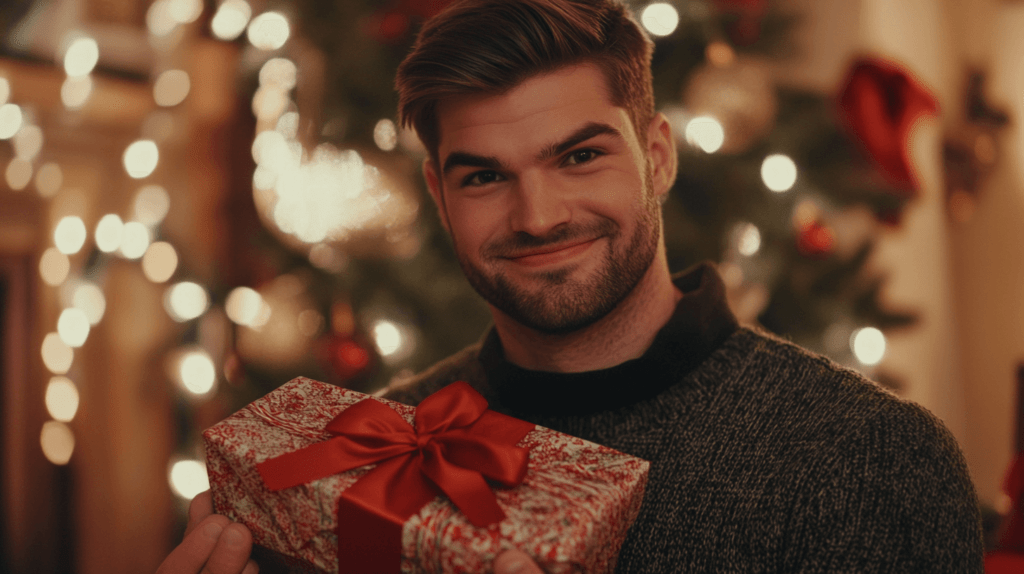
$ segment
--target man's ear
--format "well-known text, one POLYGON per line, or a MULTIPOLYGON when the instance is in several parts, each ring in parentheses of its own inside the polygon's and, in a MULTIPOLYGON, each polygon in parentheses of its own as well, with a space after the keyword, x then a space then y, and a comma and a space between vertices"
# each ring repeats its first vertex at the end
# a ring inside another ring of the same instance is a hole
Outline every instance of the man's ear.
POLYGON ((677 173, 678 159, 676 152, 675 141, 670 122, 663 113, 657 113, 649 125, 647 137, 648 147, 647 151, 652 170, 652 184, 655 197, 664 198, 675 182, 677 173))
POLYGON ((429 192, 437 208, 440 220, 445 228, 450 234, 451 230, 448 219, 444 201, 442 185, 436 163, 432 158, 428 156, 423 161, 422 168, 429 192))

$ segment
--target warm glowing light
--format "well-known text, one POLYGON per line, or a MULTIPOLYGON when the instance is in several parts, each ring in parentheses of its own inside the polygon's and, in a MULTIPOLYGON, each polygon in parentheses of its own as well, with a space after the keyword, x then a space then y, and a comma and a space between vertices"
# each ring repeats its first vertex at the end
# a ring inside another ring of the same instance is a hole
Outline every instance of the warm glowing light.
POLYGON ((66 422, 73 420, 79 406, 79 393, 74 383, 65 376, 53 376, 46 387, 44 402, 51 417, 57 421, 66 422))
POLYGON ((64 465, 68 463, 72 455, 75 444, 74 436, 71 430, 66 424, 56 421, 47 421, 43 425, 40 437, 40 444, 45 457, 52 463, 56 465, 64 465))
POLYGON ((114 252, 121 246, 124 232, 124 223, 118 215, 114 214, 107 214, 101 218, 96 227, 94 234, 96 244, 98 249, 103 252, 108 253, 114 252))
POLYGON ((125 169, 132 178, 139 179, 149 176, 155 169, 158 163, 159 157, 159 151, 155 142, 151 140, 138 140, 128 146, 123 156, 123 161, 125 169))
POLYGON ((174 106, 182 102, 187 96, 190 90, 190 79, 187 73, 182 70, 167 70, 160 74, 156 80, 153 88, 154 100, 159 106, 168 107, 174 106))
POLYGON ((32 165, 29 160, 21 158, 15 158, 10 161, 5 171, 5 180, 12 191, 19 191, 25 189, 32 179, 32 165))
POLYGON ((261 327, 267 323, 271 314, 271 309, 259 293, 249 287, 237 287, 230 293, 225 303, 225 310, 229 318, 237 324, 257 328, 261 327))
POLYGON ((769 156, 762 162, 761 173, 762 179, 766 186, 771 190, 779 193, 787 191, 792 188, 797 179, 797 169, 795 164, 792 159, 785 155, 781 154, 774 154, 769 156))
POLYGON ((285 112, 279 118, 274 130, 280 133, 286 138, 291 139, 295 138, 298 132, 299 122, 300 118, 298 112, 285 112))
POLYGON ((239 37, 245 29, 251 17, 251 6, 243 0, 225 0, 218 8, 210 24, 214 36, 222 40, 230 41, 239 37))
POLYGON ((738 249, 739 253, 745 256, 751 256, 755 254, 759 251, 761 244, 761 235, 758 228, 754 225, 750 223, 741 224, 739 231, 739 236, 738 249))
POLYGON ((261 86, 274 86, 284 91, 290 90, 296 85, 297 77, 297 66, 289 59, 277 57, 269 60, 261 67, 259 74, 259 82, 261 86))
POLYGON ((62 172, 60 168, 56 163, 49 162, 42 165, 36 173, 35 184, 38 193, 41 197, 48 198, 53 197, 59 190, 63 182, 62 172))
POLYGON ((148 249, 151 239, 149 229, 141 223, 135 221, 131 221, 124 224, 122 241, 120 251, 125 258, 134 260, 142 257, 148 249))
POLYGON ((97 285, 83 281, 75 290, 72 298, 72 302, 75 308, 80 309, 84 312, 90 325, 95 325, 99 323, 105 313, 106 301, 102 290, 97 285))
POLYGON ((60 252, 69 255, 74 254, 81 250, 87 238, 88 234, 84 223, 80 217, 74 216, 66 216, 60 220, 55 228, 53 237, 55 245, 60 252))
POLYGON ((164 0, 167 4, 167 11, 170 16, 175 22, 183 24, 194 22, 201 15, 203 8, 203 0, 164 0))
POLYGON ((12 103, 8 103, 0 106, 0 139, 10 139, 21 129, 23 120, 23 115, 21 107, 12 103))
POLYGON ((99 56, 99 51, 97 43, 93 38, 87 37, 79 37, 72 42, 67 49, 64 56, 64 67, 65 71, 69 77, 79 77, 88 75, 95 67, 98 62, 99 56))
POLYGON ((212 391, 216 382, 216 372, 214 364, 210 356, 204 350, 193 350, 183 354, 180 361, 178 374, 180 378, 179 382, 186 391, 195 395, 204 395, 212 391))
POLYGON ((92 92, 93 84, 92 80, 90 76, 82 76, 80 77, 70 77, 66 78, 61 87, 61 101, 66 108, 73 110, 83 107, 88 100, 92 92))
POLYGON ((60 285, 67 278, 70 268, 70 262, 67 256, 54 247, 49 247, 43 254, 40 260, 39 267, 40 274, 43 281, 49 285, 54 286, 60 285))
POLYGON ((248 27, 247 36, 251 44, 260 50, 275 50, 282 47, 288 40, 290 33, 290 27, 286 18, 281 13, 270 11, 253 18, 248 27))
POLYGON ((284 135, 278 131, 274 130, 266 130, 259 133, 254 139, 251 150, 254 161, 258 164, 272 163, 276 156, 283 156, 287 158, 290 154, 287 142, 284 135))
POLYGON ((9 81, 4 77, 0 77, 0 105, 7 103, 10 97, 11 90, 9 81))
POLYGON ((178 322, 184 322, 199 317, 207 310, 209 303, 208 296, 204 288, 193 282, 179 282, 167 290, 164 303, 165 308, 171 317, 178 322))
POLYGON ((62 341, 70 347, 75 348, 80 347, 85 343, 90 331, 90 323, 84 311, 80 309, 72 307, 64 310, 59 317, 57 327, 57 331, 62 341))
POLYGON ((178 264, 178 257, 175 249, 170 243, 164 242, 154 242, 146 251, 142 259, 142 268, 145 276, 151 281, 155 283, 162 283, 167 281, 173 276, 178 264))
POLYGON ((70 368, 73 361, 74 353, 73 349, 65 343, 57 332, 50 332, 44 339, 41 349, 41 354, 44 364, 51 373, 59 375, 65 374, 70 368))
POLYGON ((403 341, 402 333, 394 323, 384 320, 376 322, 372 329, 375 343, 381 355, 386 356, 393 355, 401 348, 403 341))
POLYGON ((652 34, 656 36, 667 36, 676 30, 679 22, 679 15, 677 11, 671 4, 659 2, 648 5, 643 11, 641 15, 641 21, 644 27, 652 34))
POLYGON ((865 365, 875 365, 879 363, 884 356, 886 348, 886 340, 884 335, 879 329, 872 327, 866 327, 855 331, 851 336, 851 347, 857 360, 865 365))
POLYGON ((289 104, 289 100, 285 92, 277 86, 269 85, 259 87, 253 97, 252 109, 255 116, 261 120, 268 120, 276 118, 282 114, 289 104))
POLYGON ((169 0, 156 0, 150 6, 147 12, 146 19, 147 28, 152 35, 159 37, 165 36, 172 32, 178 24, 177 20, 171 15, 169 0))
POLYGON ((706 57, 711 64, 715 66, 724 68, 729 66, 736 61, 736 56, 734 50, 727 44, 721 41, 714 41, 709 43, 705 51, 706 57))
POLYGON ((398 138, 397 130, 394 122, 389 119, 381 119, 376 124, 373 135, 375 144, 384 151, 391 151, 397 146, 398 138))
POLYGON ((182 499, 190 500, 200 493, 210 489, 210 485, 205 465, 197 460, 186 459, 173 462, 170 467, 168 474, 169 483, 173 492, 182 499))
POLYGON ((170 206, 170 197, 166 190, 158 185, 145 185, 138 191, 134 201, 134 219, 147 226, 156 226, 166 217, 170 206))
POLYGON ((713 153, 719 150, 722 146, 724 142, 724 130, 720 122, 708 116, 700 116, 692 119, 686 124, 685 131, 686 140, 691 145, 699 148, 706 153, 713 153))
POLYGON ((12 142, 16 157, 25 160, 31 161, 37 156, 41 149, 43 144, 43 131, 37 126, 29 124, 22 127, 13 138, 12 142))

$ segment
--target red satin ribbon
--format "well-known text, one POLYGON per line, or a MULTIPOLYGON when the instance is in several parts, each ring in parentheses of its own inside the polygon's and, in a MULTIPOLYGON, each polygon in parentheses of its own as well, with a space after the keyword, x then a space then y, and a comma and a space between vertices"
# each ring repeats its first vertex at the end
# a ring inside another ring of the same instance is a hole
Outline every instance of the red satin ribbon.
POLYGON ((335 437, 257 464, 265 485, 272 491, 307 483, 317 479, 371 464, 378 465, 343 492, 338 505, 338 550, 339 572, 375 574, 399 571, 401 560, 401 536, 403 524, 423 506, 443 492, 474 526, 483 527, 501 521, 505 516, 485 478, 507 487, 519 485, 527 470, 528 450, 515 446, 535 425, 488 410, 486 400, 466 383, 458 381, 425 398, 415 411, 415 429, 390 407, 368 398, 344 410, 325 427, 335 437))

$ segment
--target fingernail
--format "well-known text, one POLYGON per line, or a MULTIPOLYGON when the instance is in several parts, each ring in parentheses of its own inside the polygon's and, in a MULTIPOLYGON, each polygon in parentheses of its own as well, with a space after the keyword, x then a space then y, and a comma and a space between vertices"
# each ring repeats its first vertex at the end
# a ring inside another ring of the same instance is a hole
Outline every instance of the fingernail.
POLYGON ((244 537, 239 528, 228 528, 224 534, 224 538, 226 543, 233 546, 238 546, 244 544, 244 537))
POLYGON ((211 521, 203 527, 202 531, 205 536, 215 539, 219 537, 219 536, 223 530, 223 526, 217 522, 211 521))
POLYGON ((249 560, 246 565, 244 569, 242 574, 258 574, 259 570, 259 565, 252 560, 249 560))

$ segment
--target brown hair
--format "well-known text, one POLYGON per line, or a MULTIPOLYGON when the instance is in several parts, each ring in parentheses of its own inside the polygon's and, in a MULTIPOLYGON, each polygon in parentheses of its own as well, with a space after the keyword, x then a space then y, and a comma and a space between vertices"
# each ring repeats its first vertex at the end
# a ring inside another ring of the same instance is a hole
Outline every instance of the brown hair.
POLYGON ((424 25, 411 52, 398 68, 396 84, 399 94, 399 114, 401 125, 415 128, 434 161, 440 144, 436 114, 437 103, 444 98, 457 95, 506 92, 530 77, 569 65, 587 62, 596 64, 602 69, 609 86, 613 104, 625 108, 642 143, 646 138, 646 126, 654 116, 654 100, 650 67, 653 45, 620 0, 464 0, 456 2, 424 25))

